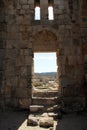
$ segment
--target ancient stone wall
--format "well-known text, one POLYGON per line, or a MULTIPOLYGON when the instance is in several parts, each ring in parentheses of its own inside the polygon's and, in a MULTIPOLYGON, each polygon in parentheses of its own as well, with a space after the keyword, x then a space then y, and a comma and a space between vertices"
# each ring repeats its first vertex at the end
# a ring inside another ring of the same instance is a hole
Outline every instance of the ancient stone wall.
MULTIPOLYGON (((6 59, 5 61, 6 57, 6 53, 5 48, 6 48, 6 44, 7 32, 6 34, 7 30, 7 27, 6 14, 5 4, 3 0, 1 0, 0 3, 0 106, 3 106, 4 107, 5 98, 6 94, 4 90, 5 90, 5 85, 6 81, 5 76, 5 67, 6 59)), ((9 93, 8 94, 9 96, 9 93)))
POLYGON ((31 103, 32 85, 31 86, 32 75, 33 53, 36 52, 57 52, 57 60, 59 77, 59 83, 61 90, 61 94, 63 98, 64 103, 69 105, 71 104, 78 103, 84 106, 85 104, 85 99, 83 86, 84 82, 85 70, 87 63, 87 49, 86 40, 87 42, 86 33, 87 32, 86 28, 87 14, 83 18, 81 14, 84 14, 84 11, 82 9, 84 4, 84 0, 80 3, 76 0, 72 1, 66 0, 54 0, 53 6, 54 12, 54 20, 48 20, 48 1, 40 1, 41 15, 41 20, 35 20, 34 17, 34 0, 8 0, 10 1, 5 1, 4 6, 4 10, 1 6, 0 17, 1 17, 0 26, 2 26, 2 30, 0 27, 0 31, 2 38, 0 38, 0 49, 1 47, 0 56, 0 85, 4 90, 2 95, 4 99, 3 102, 7 105, 12 105, 16 107, 28 108, 31 103), (6 22, 2 21, 5 16, 6 22), (2 84, 5 79, 5 83, 3 86, 2 84), (5 43, 5 48, 3 48, 5 43), (3 60, 5 62, 2 64, 3 60), (3 71, 4 65, 5 67, 3 71), (5 12, 6 9, 6 14, 5 12))
POLYGON ((81 15, 80 17, 81 19, 80 23, 81 27, 80 25, 81 29, 81 45, 82 51, 83 59, 84 63, 83 61, 84 71, 84 88, 86 100, 86 106, 87 104, 87 7, 86 9, 87 5, 87 1, 85 0, 83 0, 81 6, 81 11, 80 9, 81 15))

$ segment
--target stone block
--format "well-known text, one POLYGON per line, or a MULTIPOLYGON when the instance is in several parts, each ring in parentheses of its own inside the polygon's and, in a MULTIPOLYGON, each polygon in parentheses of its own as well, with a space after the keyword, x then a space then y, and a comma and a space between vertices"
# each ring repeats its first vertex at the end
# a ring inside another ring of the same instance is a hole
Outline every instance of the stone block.
POLYGON ((20 46, 20 49, 25 49, 29 48, 28 45, 28 41, 26 40, 27 41, 23 40, 20 42, 19 48, 20 46))
POLYGON ((64 65, 65 63, 65 56, 59 56, 58 58, 58 62, 64 65))
POLYGON ((26 66, 22 66, 21 68, 20 66, 20 76, 22 77, 26 77, 28 72, 27 71, 27 67, 26 66))
POLYGON ((19 33, 11 31, 7 33, 7 39, 12 40, 17 40, 18 39, 19 41, 20 36, 19 38, 19 33))
POLYGON ((38 125, 38 121, 37 117, 31 116, 31 114, 28 118, 27 123, 28 126, 37 126, 38 125))
POLYGON ((20 55, 23 56, 24 54, 24 49, 20 49, 20 55))
POLYGON ((22 41, 23 40, 28 41, 29 40, 31 35, 30 32, 26 31, 22 31, 21 34, 22 41))
POLYGON ((86 81, 87 83, 87 74, 85 74, 86 81))
MULTIPOLYGON (((1 23, 0 26, 0 31, 6 31, 7 26, 6 25, 5 23, 1 23)), ((2 20, 4 19, 2 18, 1 16, 2 20)), ((1 22, 1 18, 0 20, 1 22)))
POLYGON ((82 65, 83 63, 83 58, 80 54, 80 57, 79 54, 77 57, 77 61, 78 65, 82 65))
POLYGON ((27 67, 28 73, 28 77, 30 77, 31 79, 32 71, 32 65, 28 65, 27 67))
POLYGON ((43 97, 45 98, 41 97, 33 97, 32 99, 32 103, 36 105, 38 104, 39 105, 44 105, 45 104, 50 105, 54 105, 57 100, 57 97, 51 97, 53 98, 47 97, 49 98, 43 97))
POLYGON ((25 99, 21 99, 20 102, 20 108, 23 109, 29 109, 29 107, 31 103, 31 99, 27 98, 23 98, 25 99))
MULTIPOLYGON (((31 20, 31 15, 27 14, 29 12, 28 10, 30 9, 26 9, 26 15, 27 13, 26 18, 25 16, 24 21, 26 21, 27 25, 29 25, 31 20)), ((29 29, 29 31, 30 31, 30 30, 29 29)))
POLYGON ((27 86, 28 83, 26 82, 28 82, 26 78, 24 77, 25 78, 20 78, 19 81, 19 87, 24 88, 24 87, 27 88, 28 84, 27 86))
POLYGON ((24 55, 27 56, 32 56, 32 49, 30 48, 28 49, 24 49, 24 55))
POLYGON ((87 54, 85 54, 84 59, 86 62, 87 60, 87 54))
POLYGON ((10 101, 10 104, 15 107, 18 107, 18 100, 19 99, 15 98, 14 99, 10 101))
POLYGON ((14 86, 16 87, 18 84, 18 77, 14 76, 9 76, 7 75, 6 81, 6 85, 9 86, 15 87, 14 86))
POLYGON ((28 2, 29 4, 34 6, 34 1, 30 0, 28 0, 28 2))
POLYGON ((29 5, 23 5, 22 8, 25 9, 29 9, 29 5))
POLYGON ((27 5, 27 0, 20 0, 20 2, 19 0, 20 4, 25 5, 23 4, 27 5))
POLYGON ((10 64, 10 66, 7 66, 5 72, 6 76, 14 76, 15 74, 15 70, 14 66, 10 64))
POLYGON ((5 101, 5 105, 9 106, 11 101, 11 97, 6 97, 5 101))
POLYGON ((21 109, 29 109, 29 107, 31 103, 31 99, 27 98, 14 98, 12 102, 11 103, 13 106, 21 109))
POLYGON ((17 14, 19 14, 19 10, 21 9, 21 4, 18 4, 17 7, 17 14))
POLYGON ((71 55, 68 57, 69 61, 69 65, 74 65, 75 63, 75 61, 76 57, 72 55, 71 55))
POLYGON ((32 56, 25 56, 25 65, 32 65, 32 56))
POLYGON ((6 45, 7 50, 8 49, 17 48, 18 44, 17 45, 18 41, 16 40, 7 40, 6 45))
POLYGON ((25 62, 25 60, 24 56, 18 56, 16 60, 16 66, 23 66, 25 62))
POLYGON ((0 70, 3 70, 4 61, 5 59, 4 60, 5 54, 4 49, 0 49, 0 70))
POLYGON ((6 37, 6 32, 5 31, 1 31, 0 33, 0 37, 1 39, 5 39, 6 37))
POLYGON ((6 45, 6 41, 4 40, 0 40, 0 49, 5 49, 6 45))
POLYGON ((21 15, 25 14, 25 10, 21 9, 20 12, 21 15))
MULTIPOLYGON (((3 79, 3 71, 0 71, 0 87, 2 85, 3 79)), ((1 69, 1 68, 0 67, 0 69, 1 69)))
POLYGON ((30 112, 38 112, 42 110, 43 110, 44 106, 36 105, 31 105, 30 108, 30 112))
POLYGON ((15 95, 16 98, 28 98, 30 96, 30 92, 29 88, 24 88, 26 87, 22 88, 16 88, 15 95))
POLYGON ((5 91, 4 89, 5 93, 4 91, 5 97, 11 98, 9 97, 11 97, 11 93, 12 87, 10 86, 5 86, 5 91))
POLYGON ((42 127, 46 127, 44 128, 49 127, 53 127, 54 123, 53 118, 51 117, 41 117, 39 121, 39 126, 42 127))
POLYGON ((23 16, 22 15, 18 17, 17 17, 16 21, 18 25, 19 24, 23 23, 23 16))
POLYGON ((60 83, 62 87, 67 87, 71 85, 71 86, 75 84, 75 80, 71 77, 73 76, 70 77, 67 77, 67 75, 63 75, 65 76, 61 75, 60 79, 60 83))
POLYGON ((1 23, 5 21, 5 16, 4 15, 0 15, 0 21, 1 23))

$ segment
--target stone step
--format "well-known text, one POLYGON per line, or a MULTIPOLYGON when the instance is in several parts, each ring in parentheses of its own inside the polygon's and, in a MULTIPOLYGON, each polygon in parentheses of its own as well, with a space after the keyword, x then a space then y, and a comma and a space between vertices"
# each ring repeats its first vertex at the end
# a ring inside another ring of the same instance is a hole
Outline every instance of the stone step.
POLYGON ((33 95, 31 96, 36 97, 57 97, 58 95, 58 91, 33 91, 33 95))
MULTIPOLYGON (((52 130, 55 130, 53 129, 54 125, 54 122, 59 119, 62 119, 62 114, 61 113, 49 112, 45 112, 41 113, 37 112, 38 113, 33 113, 28 116, 27 123, 28 126, 37 126, 42 127, 46 129, 46 128, 49 129, 47 128, 52 128, 52 130)), ((55 128, 56 128, 56 127, 55 126, 55 128)))
POLYGON ((30 126, 38 126, 42 127, 46 129, 47 128, 53 127, 54 125, 54 118, 53 119, 52 115, 54 116, 54 114, 50 114, 49 115, 46 113, 45 113, 41 115, 38 114, 34 115, 36 114, 30 115, 29 116, 27 120, 27 125, 30 126), (49 116, 50 115, 52 116, 49 116))
POLYGON ((47 98, 43 97, 45 98, 37 97, 33 97, 32 100, 32 105, 45 105, 43 106, 55 105, 57 102, 57 97, 48 98, 46 97, 47 98))
POLYGON ((49 106, 45 105, 47 106, 41 105, 32 105, 28 108, 30 109, 30 113, 36 113, 40 112, 41 113, 45 111, 46 112, 56 112, 60 109, 60 105, 47 105, 49 106))
POLYGON ((30 112, 33 113, 34 112, 38 112, 39 110, 39 112, 44 110, 44 106, 42 105, 32 105, 28 108, 30 108, 30 112))

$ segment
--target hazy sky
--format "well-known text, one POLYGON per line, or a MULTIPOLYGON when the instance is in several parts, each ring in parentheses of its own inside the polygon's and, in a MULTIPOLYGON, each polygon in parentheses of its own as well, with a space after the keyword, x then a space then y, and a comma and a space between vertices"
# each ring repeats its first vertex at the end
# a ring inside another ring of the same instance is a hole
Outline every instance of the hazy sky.
POLYGON ((34 72, 40 72, 38 73, 45 72, 56 72, 57 70, 56 56, 56 53, 34 53, 34 72))

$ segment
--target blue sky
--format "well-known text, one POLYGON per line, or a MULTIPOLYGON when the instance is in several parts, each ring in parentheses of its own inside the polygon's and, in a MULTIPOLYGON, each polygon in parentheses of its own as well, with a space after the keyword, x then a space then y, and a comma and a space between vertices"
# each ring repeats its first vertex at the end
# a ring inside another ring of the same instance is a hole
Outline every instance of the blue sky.
POLYGON ((46 72, 57 72, 57 68, 56 57, 56 53, 34 53, 34 72, 39 72, 37 73, 46 72))

